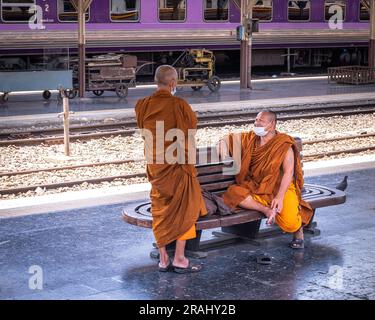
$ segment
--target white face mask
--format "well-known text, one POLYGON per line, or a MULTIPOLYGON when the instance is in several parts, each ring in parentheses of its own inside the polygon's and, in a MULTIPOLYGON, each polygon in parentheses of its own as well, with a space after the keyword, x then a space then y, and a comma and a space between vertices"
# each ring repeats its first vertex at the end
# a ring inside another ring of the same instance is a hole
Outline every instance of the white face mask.
POLYGON ((268 134, 268 130, 267 132, 266 129, 270 124, 269 122, 265 127, 260 127, 254 126, 254 133, 258 136, 263 137, 267 135, 268 134))
POLYGON ((176 91, 177 91, 176 87, 172 89, 171 94, 174 95, 175 95, 176 91))
POLYGON ((254 127, 254 133, 258 136, 262 137, 266 135, 267 135, 268 131, 265 130, 265 127, 254 127))

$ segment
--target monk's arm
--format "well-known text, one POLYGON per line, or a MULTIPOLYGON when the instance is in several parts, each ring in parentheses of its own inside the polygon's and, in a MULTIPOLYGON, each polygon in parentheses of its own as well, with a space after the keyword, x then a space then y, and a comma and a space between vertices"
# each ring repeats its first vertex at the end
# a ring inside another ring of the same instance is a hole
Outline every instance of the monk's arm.
POLYGON ((243 133, 231 133, 226 135, 220 139, 216 146, 217 152, 221 159, 225 159, 230 156, 231 157, 233 157, 233 151, 237 152, 242 150, 236 150, 241 148, 242 134, 243 133), (234 145, 238 146, 236 147, 238 148, 234 148, 234 145))
POLYGON ((141 121, 141 110, 140 112, 142 102, 140 101, 142 100, 138 100, 135 107, 136 120, 138 128, 142 128, 141 121))
POLYGON ((283 162, 283 177, 280 186, 278 194, 279 195, 283 198, 289 186, 293 179, 294 173, 294 153, 292 149, 293 148, 289 148, 283 162))
POLYGON ((276 196, 272 202, 271 206, 272 210, 276 208, 278 212, 281 212, 283 204, 284 197, 287 190, 289 186, 293 179, 294 173, 294 153, 292 149, 293 148, 289 148, 283 161, 283 176, 281 182, 280 187, 276 196))
POLYGON ((191 129, 197 129, 197 117, 191 106, 184 100, 180 99, 180 101, 179 99, 180 105, 178 109, 180 113, 181 119, 181 123, 179 124, 183 127, 179 128, 180 129, 186 130, 191 129))
POLYGON ((225 136, 221 139, 219 141, 216 146, 217 154, 219 155, 220 159, 224 159, 228 157, 229 157, 229 136, 225 136))

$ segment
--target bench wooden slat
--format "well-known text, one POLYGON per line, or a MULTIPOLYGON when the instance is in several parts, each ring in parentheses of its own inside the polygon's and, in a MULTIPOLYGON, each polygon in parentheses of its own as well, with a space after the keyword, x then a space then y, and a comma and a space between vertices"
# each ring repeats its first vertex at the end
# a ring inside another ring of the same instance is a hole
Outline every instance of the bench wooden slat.
POLYGON ((231 215, 226 216, 222 216, 220 219, 221 225, 220 224, 221 227, 232 226, 232 225, 245 223, 258 220, 264 218, 264 216, 259 212, 251 210, 247 210, 239 213, 235 213, 231 215))
POLYGON ((196 224, 196 229, 199 230, 209 229, 216 228, 220 227, 220 218, 219 220, 217 216, 212 216, 208 217, 203 217, 198 220, 196 224))
POLYGON ((198 171, 198 176, 214 174, 215 173, 222 173, 224 168, 230 168, 232 164, 232 161, 225 163, 220 163, 213 165, 196 165, 197 173, 198 171))
POLYGON ((313 190, 313 197, 310 192, 303 196, 303 199, 309 203, 314 209, 323 207, 328 206, 341 204, 346 201, 346 196, 345 192, 335 189, 316 185, 306 184, 305 187, 308 190, 313 190), (320 190, 320 194, 317 194, 316 190, 320 190))
POLYGON ((202 184, 215 183, 225 181, 229 181, 233 183, 235 181, 233 178, 233 176, 224 175, 221 173, 215 173, 217 174, 199 176, 197 177, 199 182, 202 184))
POLYGON ((124 209, 122 215, 123 219, 128 223, 137 226, 147 228, 152 228, 152 219, 151 217, 141 216, 137 213, 135 211, 129 210, 124 209))
POLYGON ((216 192, 226 190, 229 186, 233 184, 233 182, 231 181, 222 181, 224 182, 214 183, 202 184, 201 186, 204 190, 212 192, 216 192))

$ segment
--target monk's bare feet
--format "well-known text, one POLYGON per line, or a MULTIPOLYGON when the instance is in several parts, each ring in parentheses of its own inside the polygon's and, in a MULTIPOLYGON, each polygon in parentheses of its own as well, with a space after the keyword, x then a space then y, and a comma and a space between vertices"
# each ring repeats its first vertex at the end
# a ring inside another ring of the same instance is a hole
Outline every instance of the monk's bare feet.
POLYGON ((169 266, 170 262, 169 256, 167 255, 160 255, 159 267, 161 268, 165 268, 169 266))
POLYGON ((289 245, 291 248, 296 249, 304 249, 304 240, 303 227, 301 227, 298 231, 294 233, 293 239, 289 245))
POLYGON ((189 260, 185 257, 181 257, 179 258, 175 257, 173 261, 173 266, 181 268, 187 268, 189 264, 189 260))
POLYGON ((265 212, 266 217, 268 218, 266 222, 267 225, 273 225, 275 221, 275 218, 277 214, 277 211, 272 209, 268 209, 267 212, 265 212))
POLYGON ((302 226, 299 230, 294 233, 294 235, 293 239, 298 240, 304 240, 304 237, 303 228, 302 226))

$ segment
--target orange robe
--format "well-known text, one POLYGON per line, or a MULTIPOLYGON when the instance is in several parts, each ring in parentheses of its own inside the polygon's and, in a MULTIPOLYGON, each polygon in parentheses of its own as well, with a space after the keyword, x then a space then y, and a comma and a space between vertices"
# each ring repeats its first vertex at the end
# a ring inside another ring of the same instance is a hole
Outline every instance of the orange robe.
MULTIPOLYGON (((145 145, 145 155, 148 160, 147 167, 147 177, 152 186, 150 194, 153 220, 153 231, 158 247, 163 247, 176 240, 186 240, 196 237, 195 224, 200 215, 207 215, 207 210, 201 192, 200 185, 196 177, 197 173, 194 164, 188 164, 188 143, 187 138, 189 129, 197 129, 197 118, 189 104, 179 97, 174 97, 168 90, 158 90, 151 96, 138 101, 135 108, 138 128, 149 130, 152 134, 152 146, 145 145), (187 139, 182 147, 185 158, 184 162, 172 164, 165 162, 157 164, 157 159, 166 157, 165 152, 174 141, 168 141, 164 139, 169 129, 180 129, 187 139), (158 135, 158 141, 162 141, 164 148, 161 150, 157 148, 156 136, 158 135), (157 121, 163 121, 164 129, 157 131, 157 121)), ((195 162, 195 144, 193 140, 194 160, 195 162)))
POLYGON ((308 224, 311 219, 313 211, 309 204, 304 201, 301 197, 301 191, 304 183, 299 152, 296 144, 293 138, 287 135, 278 132, 271 140, 264 145, 260 147, 260 137, 256 136, 254 132, 246 132, 239 134, 232 134, 228 136, 229 151, 232 156, 235 151, 234 144, 236 144, 241 151, 240 170, 236 177, 236 183, 230 186, 223 196, 224 202, 233 209, 249 196, 252 196, 254 200, 264 205, 269 206, 278 192, 283 175, 282 167, 283 161, 289 148, 293 149, 295 166, 294 171, 294 178, 284 197, 284 203, 282 212, 276 216, 276 223, 286 232, 296 232, 302 224, 308 224))

